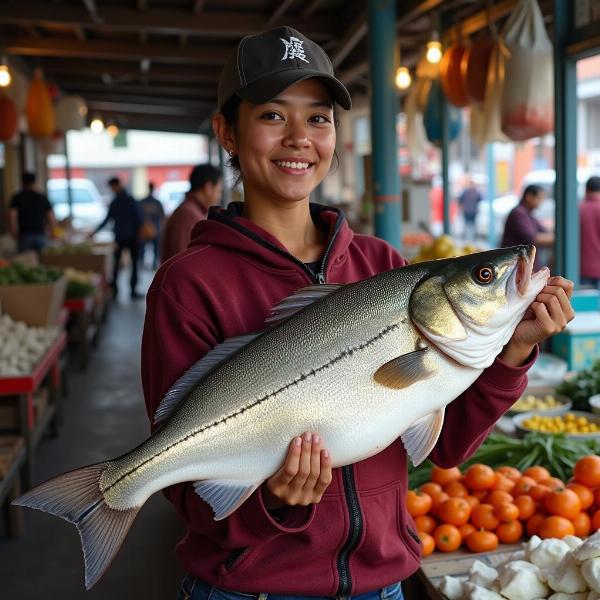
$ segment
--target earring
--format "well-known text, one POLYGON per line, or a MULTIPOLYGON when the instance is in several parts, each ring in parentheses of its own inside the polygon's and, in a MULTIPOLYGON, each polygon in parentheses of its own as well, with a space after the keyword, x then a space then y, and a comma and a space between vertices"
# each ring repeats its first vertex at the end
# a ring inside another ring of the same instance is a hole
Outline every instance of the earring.
POLYGON ((230 158, 233 158, 234 154, 234 151, 232 150, 228 150, 228 154, 230 158))

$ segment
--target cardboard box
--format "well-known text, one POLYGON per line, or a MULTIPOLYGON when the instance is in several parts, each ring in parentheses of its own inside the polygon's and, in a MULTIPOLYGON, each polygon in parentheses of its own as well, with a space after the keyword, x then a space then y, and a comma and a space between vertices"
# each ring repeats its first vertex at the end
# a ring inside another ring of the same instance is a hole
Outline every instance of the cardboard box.
POLYGON ((564 331, 554 336, 551 341, 552 352, 566 360, 570 371, 575 371, 591 367, 594 362, 600 358, 600 311, 580 311, 564 331))
POLYGON ((89 253, 67 253, 63 254, 47 253, 43 253, 40 259, 42 264, 49 266, 54 266, 62 268, 70 267, 77 270, 84 271, 92 271, 100 274, 109 279, 112 275, 113 252, 112 247, 107 247, 103 248, 94 248, 93 252, 89 253))
POLYGON ((576 289, 573 293, 571 300, 572 306, 576 313, 581 311, 585 312, 596 311, 600 311, 600 292, 595 289, 587 289, 576 289))
POLYGON ((15 320, 22 321, 31 326, 53 326, 57 324, 58 318, 64 302, 67 282, 64 276, 54 282, 46 284, 23 284, 0 286, 0 314, 8 314, 15 320))

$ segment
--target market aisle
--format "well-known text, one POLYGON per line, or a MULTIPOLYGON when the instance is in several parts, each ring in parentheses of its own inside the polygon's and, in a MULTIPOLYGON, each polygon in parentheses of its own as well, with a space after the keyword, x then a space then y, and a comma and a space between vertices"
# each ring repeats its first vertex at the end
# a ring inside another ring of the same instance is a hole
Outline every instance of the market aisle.
MULTIPOLYGON (((37 511, 26 510, 24 535, 18 541, 0 537, 0 578, 3 600, 20 600, 130 599, 161 600, 176 599, 181 572, 172 550, 183 531, 177 516, 162 495, 156 494, 148 502, 139 514, 120 552, 104 577, 90 592, 85 592, 83 580, 83 559, 77 530, 65 521, 37 511)), ((98 347, 92 354, 87 372, 77 372, 75 360, 70 370, 70 393, 64 404, 64 423, 58 438, 44 440, 37 449, 34 479, 36 483, 67 470, 117 456, 130 449, 147 437, 148 427, 141 390, 139 368, 139 350, 144 314, 144 301, 130 303, 123 292, 129 288, 125 280, 121 286, 124 298, 113 306, 98 347)), ((148 272, 142 271, 140 290, 145 289, 150 281, 148 272)))

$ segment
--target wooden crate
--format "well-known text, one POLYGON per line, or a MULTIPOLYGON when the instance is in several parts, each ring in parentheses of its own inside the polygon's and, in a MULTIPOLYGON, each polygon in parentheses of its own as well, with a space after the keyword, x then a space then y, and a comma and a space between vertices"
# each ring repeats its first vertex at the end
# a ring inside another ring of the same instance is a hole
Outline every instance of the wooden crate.
POLYGON ((6 474, 9 470, 13 462, 24 444, 24 439, 19 436, 0 436, 0 480, 3 479, 6 474))
MULTIPOLYGON (((19 400, 18 396, 0 396, 0 430, 13 430, 19 428, 19 400)), ((47 388, 43 387, 37 390, 34 394, 34 407, 36 419, 39 419, 44 412, 48 403, 48 392, 47 388)))

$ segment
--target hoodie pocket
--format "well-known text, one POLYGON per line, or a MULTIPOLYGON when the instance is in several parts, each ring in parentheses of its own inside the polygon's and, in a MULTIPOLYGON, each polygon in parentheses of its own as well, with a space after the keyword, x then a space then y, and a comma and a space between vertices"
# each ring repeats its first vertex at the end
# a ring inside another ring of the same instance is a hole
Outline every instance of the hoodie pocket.
POLYGON ((223 576, 232 574, 235 571, 246 561, 251 553, 252 549, 251 547, 243 547, 234 550, 231 553, 220 567, 220 574, 223 576))
POLYGON ((398 514, 398 532, 408 549, 416 558, 420 560, 421 554, 421 543, 416 531, 416 527, 412 518, 407 511, 405 506, 403 494, 399 493, 399 500, 397 508, 398 514))

